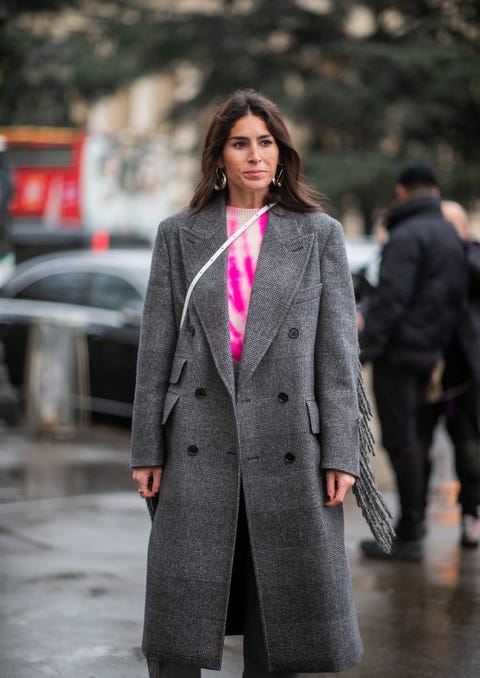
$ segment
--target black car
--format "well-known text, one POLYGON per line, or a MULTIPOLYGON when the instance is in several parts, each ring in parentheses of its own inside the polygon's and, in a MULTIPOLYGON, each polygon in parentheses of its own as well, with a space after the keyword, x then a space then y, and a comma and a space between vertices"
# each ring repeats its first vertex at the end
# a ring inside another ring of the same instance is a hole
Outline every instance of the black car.
MULTIPOLYGON (((136 362, 141 316, 152 254, 151 249, 119 250, 99 251, 80 250, 33 258, 18 265, 0 289, 0 342, 4 344, 6 362, 12 383, 22 392, 26 373, 28 339, 32 328, 38 320, 48 320, 81 326, 87 336, 90 388, 89 406, 92 412, 123 417, 131 417, 134 392, 136 362)), ((378 266, 378 246, 370 239, 347 240, 347 254, 354 281, 362 279, 373 264, 374 272, 378 266)))
POLYGON ((4 346, 5 360, 11 381, 23 393, 29 341, 31 330, 40 320, 80 327, 87 337, 90 388, 89 406, 92 412, 125 417, 131 416, 141 315, 148 278, 152 253, 150 249, 122 250, 98 251, 81 250, 33 258, 17 266, 0 289, 0 341, 4 346))

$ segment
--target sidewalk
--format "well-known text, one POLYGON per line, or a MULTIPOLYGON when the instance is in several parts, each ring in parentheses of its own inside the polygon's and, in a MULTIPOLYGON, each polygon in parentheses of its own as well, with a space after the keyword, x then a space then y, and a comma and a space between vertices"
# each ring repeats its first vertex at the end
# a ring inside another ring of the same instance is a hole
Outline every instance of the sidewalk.
MULTIPOLYGON (((20 501, 16 494, 1 496, 0 536, 2 601, 0 643, 0 677, 5 678, 37 678, 55 676, 62 678, 145 678, 145 665, 140 649, 142 625, 145 566, 149 524, 146 508, 134 492, 119 487, 119 491, 20 501)), ((346 537, 365 652, 362 664, 342 674, 354 678, 471 678, 480 676, 480 553, 461 551, 458 547, 458 511, 454 501, 455 486, 445 442, 439 441, 424 563, 367 561, 358 554, 358 541, 370 534, 351 496, 346 505, 346 537)), ((37 446, 19 432, 6 433, 1 442, 0 477, 12 474, 12 460, 20 460, 24 465, 34 454, 36 469, 44 468, 49 457, 71 482, 77 477, 76 492, 87 490, 80 480, 82 466, 88 470, 89 484, 96 477, 96 491, 101 490, 102 474, 111 472, 116 484, 124 470, 128 488, 128 435, 115 435, 111 441, 97 440, 93 431, 91 442, 49 443, 37 446)), ((241 638, 227 638, 222 672, 204 671, 206 678, 241 676, 241 638)), ((380 457, 376 462, 379 480, 389 504, 395 507, 386 465, 380 457)))

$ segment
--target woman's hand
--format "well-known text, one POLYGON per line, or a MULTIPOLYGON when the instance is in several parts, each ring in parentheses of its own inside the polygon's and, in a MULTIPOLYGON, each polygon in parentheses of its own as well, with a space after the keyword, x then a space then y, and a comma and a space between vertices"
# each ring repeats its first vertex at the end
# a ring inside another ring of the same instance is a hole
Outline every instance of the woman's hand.
POLYGON ((365 324, 365 320, 363 314, 359 311, 357 309, 356 314, 356 319, 357 329, 358 333, 360 333, 364 330, 365 324))
POLYGON ((325 506, 332 507, 342 503, 347 491, 354 485, 356 478, 351 474, 333 469, 327 469, 325 473, 326 475, 326 487, 327 501, 325 502, 325 506))
POLYGON ((140 496, 144 498, 151 498, 159 493, 161 480, 163 472, 163 467, 158 466, 154 467, 138 467, 133 470, 133 480, 138 490, 140 496))

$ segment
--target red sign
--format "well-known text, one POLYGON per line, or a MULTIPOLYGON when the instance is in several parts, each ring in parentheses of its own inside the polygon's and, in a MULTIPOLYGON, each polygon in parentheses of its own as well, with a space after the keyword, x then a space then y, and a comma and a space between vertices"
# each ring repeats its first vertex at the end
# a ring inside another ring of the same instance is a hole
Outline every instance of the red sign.
POLYGON ((81 196, 81 164, 85 133, 74 130, 66 130, 46 128, 13 127, 0 129, 1 133, 7 138, 9 159, 12 170, 15 191, 13 200, 10 206, 10 212, 13 217, 26 217, 39 218, 53 226, 79 226, 82 221, 81 196))

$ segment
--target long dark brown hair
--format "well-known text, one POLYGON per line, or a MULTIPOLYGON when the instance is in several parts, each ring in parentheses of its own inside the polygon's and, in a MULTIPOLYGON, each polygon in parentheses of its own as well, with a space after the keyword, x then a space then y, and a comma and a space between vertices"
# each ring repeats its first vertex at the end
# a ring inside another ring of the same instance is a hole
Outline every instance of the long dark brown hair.
POLYGON ((247 89, 234 91, 220 106, 214 116, 207 133, 202 154, 201 177, 190 203, 194 213, 199 212, 217 193, 214 188, 216 181, 216 164, 221 155, 232 128, 237 120, 249 114, 261 117, 278 145, 280 161, 283 167, 282 187, 271 184, 264 204, 275 201, 289 210, 300 212, 312 212, 322 209, 324 197, 304 182, 301 159, 294 146, 282 115, 275 104, 254 90, 247 89))

